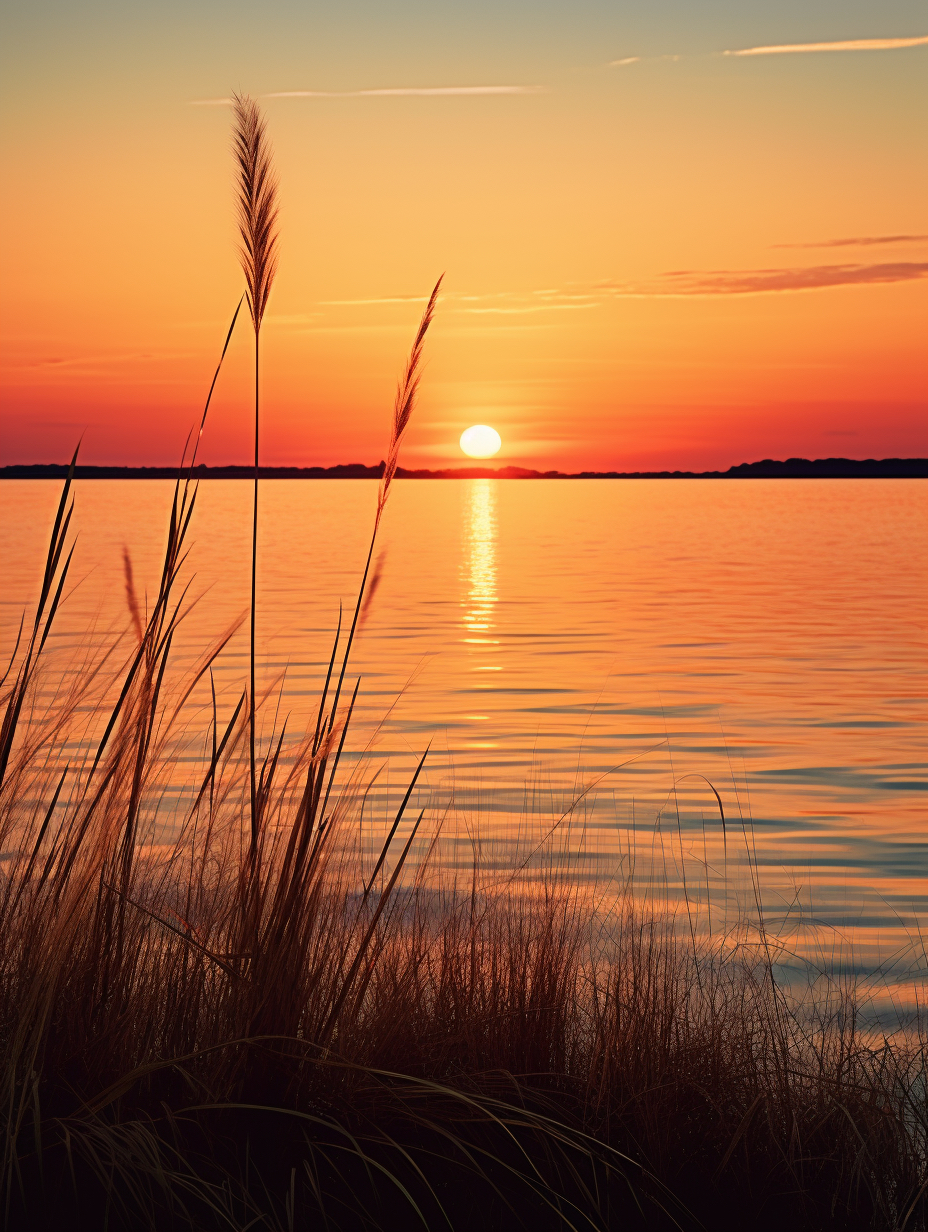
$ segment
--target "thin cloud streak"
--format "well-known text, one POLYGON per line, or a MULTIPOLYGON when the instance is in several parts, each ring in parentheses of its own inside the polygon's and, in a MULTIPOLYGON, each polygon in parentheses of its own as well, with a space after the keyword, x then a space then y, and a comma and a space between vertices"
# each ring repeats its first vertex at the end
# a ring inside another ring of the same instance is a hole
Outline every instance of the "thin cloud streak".
MULTIPOLYGON (((444 314, 450 318, 485 316, 502 318, 599 309, 618 299, 645 299, 711 297, 797 292, 857 285, 876 285, 915 281, 928 276, 928 262, 885 262, 868 264, 840 264, 748 270, 669 271, 658 278, 642 282, 603 281, 596 284, 574 284, 561 288, 547 288, 530 291, 485 293, 449 292, 442 296, 444 314)), ((419 304, 426 298, 419 295, 396 295, 317 302, 320 309, 387 308, 419 304)), ((278 325, 299 325, 323 332, 334 327, 319 320, 319 313, 269 319, 278 325)), ((337 328, 366 329, 374 326, 355 325, 337 328)))
POLYGON ((657 279, 638 283, 626 283, 610 280, 583 287, 576 284, 567 288, 536 291, 528 294, 503 293, 491 296, 457 296, 460 301, 483 301, 480 307, 470 308, 463 306, 458 311, 482 312, 535 312, 546 309, 594 308, 614 298, 660 298, 688 296, 715 296, 795 292, 853 285, 874 285, 914 281, 928 276, 928 262, 882 262, 868 264, 854 263, 747 270, 687 270, 667 272, 657 279))
MULTIPOLYGON (((580 293, 556 289, 543 289, 530 292, 490 293, 481 295, 456 292, 443 293, 442 301, 445 312, 509 315, 557 310, 584 309, 598 307, 600 303, 595 294, 586 291, 580 293)), ((423 303, 426 297, 397 295, 346 300, 320 301, 320 305, 331 307, 374 307, 423 303)))
MULTIPOLYGON (((796 44, 765 45, 748 48, 726 50, 711 54, 729 57, 744 57, 829 52, 895 50, 928 44, 928 35, 908 37, 850 40, 796 44)), ((650 57, 631 56, 609 61, 607 67, 621 67, 646 60, 653 62, 663 60, 678 61, 684 57, 676 54, 650 57)))
POLYGON ((508 307, 499 306, 477 307, 462 307, 459 311, 470 314, 479 315, 516 315, 555 311, 572 311, 596 308, 601 305, 593 299, 587 302, 575 303, 560 302, 508 307))
POLYGON ((673 271, 666 274, 672 293, 691 295, 727 295, 809 290, 851 285, 869 285, 912 281, 928 276, 928 262, 897 262, 866 265, 854 264, 746 271, 673 271))
POLYGON ((880 246, 908 243, 920 243, 928 241, 928 234, 901 234, 899 235, 854 237, 817 242, 799 243, 784 243, 772 245, 773 249, 817 249, 880 246))
POLYGON ((661 56, 644 57, 636 56, 626 57, 608 62, 607 67, 617 67, 626 66, 634 63, 649 62, 654 63, 662 61, 678 62, 684 58, 679 54, 669 54, 659 55, 661 56))
POLYGON ((928 36, 917 36, 906 38, 882 38, 813 43, 759 46, 750 48, 724 51, 723 56, 751 56, 829 52, 891 50, 928 44, 928 36))
POLYGON ((334 98, 396 97, 486 96, 491 95, 520 95, 546 93, 548 88, 541 86, 504 85, 485 86, 417 87, 387 88, 337 92, 302 90, 271 92, 262 96, 268 98, 334 98))
POLYGON ((427 302, 428 296, 391 296, 389 297, 378 297, 355 299, 323 301, 319 301, 322 306, 362 306, 422 303, 427 302))

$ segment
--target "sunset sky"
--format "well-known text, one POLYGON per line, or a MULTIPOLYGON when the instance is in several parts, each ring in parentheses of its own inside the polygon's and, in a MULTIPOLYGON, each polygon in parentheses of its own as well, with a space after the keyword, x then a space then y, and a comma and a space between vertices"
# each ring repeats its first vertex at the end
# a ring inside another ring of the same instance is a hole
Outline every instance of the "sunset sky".
MULTIPOLYGON (((8 0, 3 21, 3 462, 64 461, 82 434, 85 463, 171 464, 200 410, 242 283, 236 256, 227 96, 236 88, 256 96, 267 114, 281 188, 281 265, 265 324, 263 462, 301 465, 376 461, 383 456, 394 385, 429 289, 443 271, 446 289, 430 337, 421 401, 402 460, 412 466, 463 463, 457 437, 470 423, 492 424, 504 439, 497 462, 545 468, 719 467, 766 457, 909 456, 928 454, 926 363, 928 356, 928 18, 915 0, 747 3, 743 0, 518 0, 317 2, 8 0)), ((214 464, 249 461, 251 340, 243 317, 211 410, 201 458, 214 464)))

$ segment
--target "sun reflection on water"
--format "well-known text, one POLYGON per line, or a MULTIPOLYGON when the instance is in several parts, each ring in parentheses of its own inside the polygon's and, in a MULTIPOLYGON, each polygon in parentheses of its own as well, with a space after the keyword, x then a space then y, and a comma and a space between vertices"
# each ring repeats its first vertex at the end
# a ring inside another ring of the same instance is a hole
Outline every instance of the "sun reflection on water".
MULTIPOLYGON (((490 636, 494 629, 494 617, 498 596, 497 573, 497 523, 496 492, 493 481, 488 479, 476 479, 471 481, 465 497, 462 522, 464 548, 462 563, 462 622, 466 635, 463 640, 474 645, 498 645, 497 641, 490 636)), ((499 670, 494 665, 490 670, 499 670)), ((490 665, 483 665, 485 671, 490 665)))

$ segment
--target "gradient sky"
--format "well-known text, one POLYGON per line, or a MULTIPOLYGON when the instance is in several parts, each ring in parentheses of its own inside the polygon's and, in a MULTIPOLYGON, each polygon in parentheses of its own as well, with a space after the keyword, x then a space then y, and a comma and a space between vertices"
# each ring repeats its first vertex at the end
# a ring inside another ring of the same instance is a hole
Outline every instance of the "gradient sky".
MULTIPOLYGON (((764 457, 907 456, 928 454, 926 403, 928 228, 928 44, 928 18, 915 0, 756 3, 743 0, 373 2, 49 0, 6 0, 3 22, 3 462, 65 460, 81 433, 86 463, 173 463, 202 403, 242 282, 236 257, 227 95, 234 88, 258 95, 268 118, 281 185, 281 265, 265 324, 263 461, 271 465, 376 461, 383 455, 394 386, 429 288, 444 270, 446 291, 431 333, 422 397, 402 461, 419 467, 463 462, 456 439, 471 422, 492 423, 504 437, 499 462, 549 468, 717 467, 764 457)), ((201 455, 209 463, 249 460, 249 335, 240 328, 219 384, 201 455)))

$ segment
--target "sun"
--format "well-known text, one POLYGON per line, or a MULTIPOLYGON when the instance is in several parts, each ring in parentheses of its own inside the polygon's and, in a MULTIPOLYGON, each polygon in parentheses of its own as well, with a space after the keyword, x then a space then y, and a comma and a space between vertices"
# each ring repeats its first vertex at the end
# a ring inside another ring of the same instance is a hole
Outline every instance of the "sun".
POLYGON ((460 447, 465 454, 475 458, 485 458, 495 455, 501 447, 502 441, 498 432, 492 427, 485 425, 473 425, 464 431, 460 438, 460 447))

